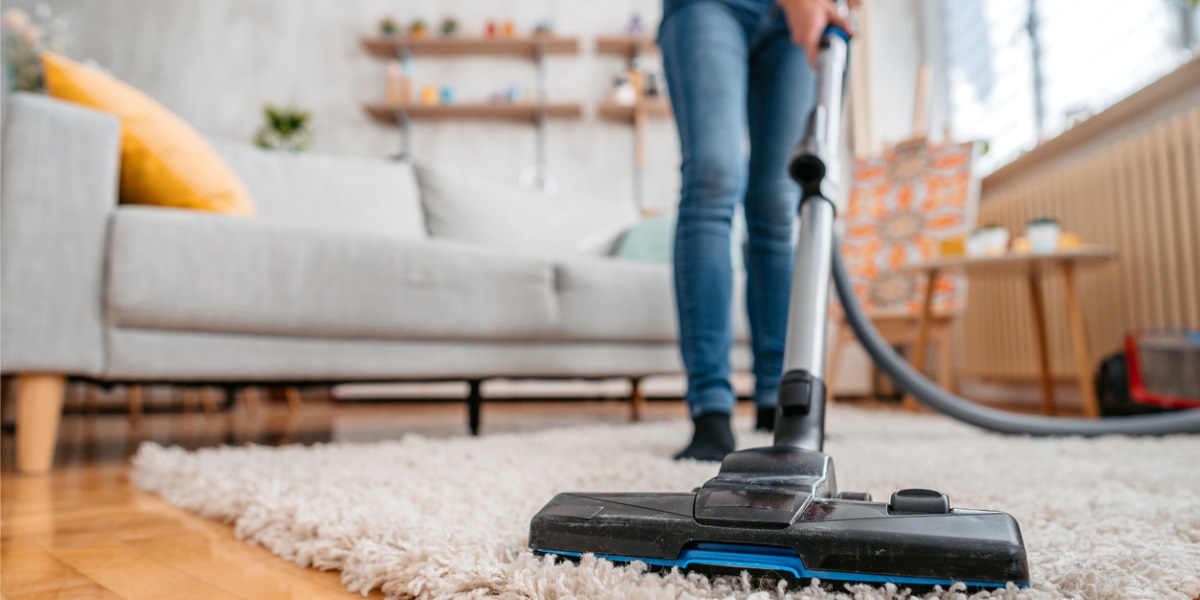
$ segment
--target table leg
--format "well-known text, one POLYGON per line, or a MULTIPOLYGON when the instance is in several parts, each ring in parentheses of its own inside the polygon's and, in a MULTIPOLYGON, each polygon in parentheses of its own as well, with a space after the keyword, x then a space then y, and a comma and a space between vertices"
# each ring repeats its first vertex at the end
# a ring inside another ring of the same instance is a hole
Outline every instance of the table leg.
POLYGON ((835 396, 835 391, 836 379, 839 372, 841 357, 844 351, 844 347, 847 340, 846 330, 847 326, 843 318, 838 318, 838 326, 834 334, 834 342, 826 363, 826 373, 824 373, 826 393, 826 403, 831 404, 835 396))
POLYGON ((957 393, 953 348, 953 330, 951 322, 940 326, 937 337, 938 355, 938 373, 937 380, 939 387, 953 393, 957 393))
POLYGON ((1082 399, 1084 415, 1089 418, 1096 418, 1100 416, 1099 407, 1091 371, 1092 369, 1086 326, 1080 301, 1075 287, 1074 266, 1072 262, 1063 262, 1061 266, 1064 282, 1064 288, 1076 367, 1082 399))
POLYGON ((639 422, 643 421, 645 412, 646 400, 642 386, 642 377, 634 377, 630 378, 631 388, 630 402, 631 410, 630 420, 634 422, 639 422))
POLYGON ((1028 275, 1028 286, 1033 314, 1035 329, 1035 340, 1036 344, 1043 403, 1043 413, 1049 416, 1057 415, 1054 386, 1051 373, 1048 349, 1045 311, 1039 273, 1031 271, 1028 275))
MULTIPOLYGON (((923 372, 925 364, 927 349, 929 344, 930 328, 933 318, 933 303, 936 280, 939 273, 937 269, 930 269, 927 274, 925 293, 918 328, 918 333, 913 355, 912 363, 915 369, 923 372)), ((904 409, 914 412, 917 408, 917 402, 911 394, 906 393, 903 402, 904 409)))

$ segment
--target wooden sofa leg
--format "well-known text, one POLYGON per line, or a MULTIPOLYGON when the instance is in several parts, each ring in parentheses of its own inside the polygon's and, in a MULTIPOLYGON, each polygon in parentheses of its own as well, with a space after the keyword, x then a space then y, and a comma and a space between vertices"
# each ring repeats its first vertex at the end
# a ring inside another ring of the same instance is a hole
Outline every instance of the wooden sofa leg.
POLYGON ((64 398, 65 380, 61 374, 22 374, 17 376, 16 466, 18 473, 35 475, 48 473, 52 467, 64 398))
POLYGON ((630 378, 631 388, 630 404, 631 412, 631 421, 636 422, 641 422, 644 418, 646 399, 641 384, 643 379, 639 377, 630 378))

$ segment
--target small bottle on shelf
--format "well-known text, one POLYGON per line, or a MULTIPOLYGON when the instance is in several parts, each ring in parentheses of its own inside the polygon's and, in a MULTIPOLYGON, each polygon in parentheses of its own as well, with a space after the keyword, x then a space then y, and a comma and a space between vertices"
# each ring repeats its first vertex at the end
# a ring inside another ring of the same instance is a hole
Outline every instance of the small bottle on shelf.
POLYGON ((515 37, 516 31, 516 27, 514 21, 511 19, 506 19, 503 25, 503 37, 507 38, 511 38, 515 37))
POLYGON ((485 28, 485 33, 486 37, 490 38, 494 38, 496 36, 497 30, 496 22, 490 18, 486 23, 485 28))
POLYGON ((403 70, 399 60, 391 60, 387 62, 386 71, 386 102, 390 105, 398 105, 403 103, 402 95, 403 89, 403 70))
POLYGON ((436 86, 426 85, 421 89, 421 103, 426 106, 436 106, 439 102, 439 91, 436 86))

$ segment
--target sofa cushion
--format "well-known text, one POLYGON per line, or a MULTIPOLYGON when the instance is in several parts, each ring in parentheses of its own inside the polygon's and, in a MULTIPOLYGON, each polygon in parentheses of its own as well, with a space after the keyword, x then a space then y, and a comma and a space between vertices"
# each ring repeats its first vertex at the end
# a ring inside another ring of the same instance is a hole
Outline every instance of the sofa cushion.
POLYGON ((529 340, 552 334, 557 312, 551 264, 540 259, 515 257, 452 242, 403 240, 390 236, 330 231, 298 230, 267 221, 223 219, 198 213, 134 207, 118 209, 112 228, 107 298, 110 324, 121 327, 307 337, 443 340, 452 339, 529 340))
POLYGON ((255 215, 255 206, 250 194, 234 172, 191 126, 149 96, 103 72, 46 51, 42 56, 47 91, 53 97, 115 115, 120 122, 122 130, 120 172, 120 197, 123 202, 191 209, 246 216, 255 215))
MULTIPOLYGON (((611 255, 624 259, 648 262, 672 263, 678 214, 674 211, 667 211, 646 218, 626 228, 616 240, 611 255)), ((744 246, 747 234, 744 212, 736 211, 732 222, 730 240, 730 250, 731 264, 735 270, 745 270, 744 246)))
MULTIPOLYGON (((563 339, 601 341, 674 342, 677 338, 677 320, 671 268, 666 265, 616 259, 579 256, 559 261, 556 266, 556 274, 560 312, 557 333, 563 339)), ((735 277, 733 310, 736 340, 748 341, 748 323, 744 306, 744 277, 735 277)))
POLYGON ((297 228, 383 234, 408 239, 426 238, 424 219, 413 167, 408 163, 378 159, 339 157, 309 153, 301 154, 263 150, 241 142, 214 139, 210 142, 241 177, 256 198, 262 219, 297 228))

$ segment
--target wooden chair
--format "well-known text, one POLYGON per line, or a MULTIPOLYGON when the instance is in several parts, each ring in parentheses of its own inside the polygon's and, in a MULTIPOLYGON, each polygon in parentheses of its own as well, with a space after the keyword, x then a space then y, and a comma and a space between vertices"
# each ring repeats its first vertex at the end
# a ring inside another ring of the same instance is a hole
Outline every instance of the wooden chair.
MULTIPOLYGON (((936 315, 930 326, 928 346, 935 349, 937 358, 936 381, 940 387, 953 391, 958 387, 953 357, 953 323, 957 315, 948 313, 936 315)), ((872 317, 872 323, 888 343, 894 347, 908 347, 911 356, 917 354, 915 350, 918 342, 919 315, 880 315, 872 317)), ((847 344, 857 339, 842 315, 838 315, 834 317, 835 330, 833 344, 826 367, 825 378, 828 402, 835 398, 836 379, 847 344)), ((915 399, 907 394, 904 399, 904 407, 912 411, 916 406, 915 399)))

